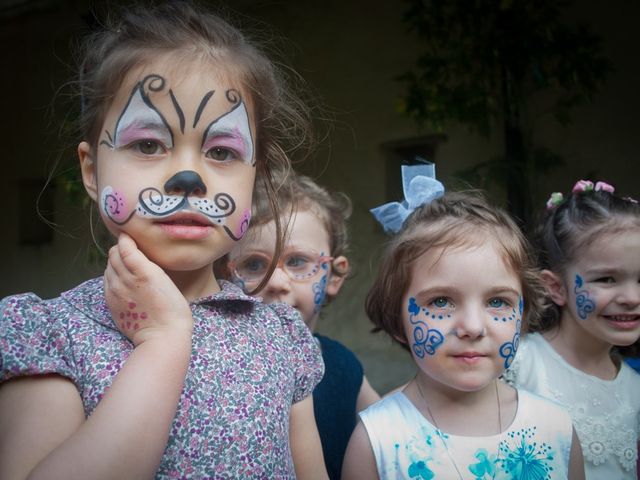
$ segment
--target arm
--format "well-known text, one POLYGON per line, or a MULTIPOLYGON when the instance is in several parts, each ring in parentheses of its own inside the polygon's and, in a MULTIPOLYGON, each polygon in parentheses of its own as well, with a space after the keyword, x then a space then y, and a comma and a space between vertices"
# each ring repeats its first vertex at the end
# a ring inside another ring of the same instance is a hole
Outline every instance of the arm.
POLYGON ((13 440, 12 429, 27 439, 37 438, 37 455, 24 454, 16 465, 16 478, 59 478, 63 479, 138 478, 153 477, 162 456, 179 399, 190 356, 192 319, 188 303, 163 271, 145 258, 130 238, 123 236, 111 251, 105 277, 105 294, 114 319, 134 302, 138 312, 146 312, 137 329, 124 330, 136 347, 92 414, 86 421, 82 421, 78 394, 72 395, 69 385, 58 379, 45 386, 41 378, 16 383, 3 392, 2 398, 18 416, 4 423, 9 415, 3 415, 2 443, 13 440), (55 427, 46 440, 38 440, 42 425, 55 427), (52 402, 56 408, 53 413, 44 407, 52 402), (20 422, 29 422, 24 426, 16 427, 20 422), (59 412, 62 418, 54 418, 59 412), (19 394, 26 397, 20 401, 19 394))
POLYGON ((358 412, 362 411, 372 404, 379 400, 380 400, 380 396, 372 387, 369 383, 367 377, 363 376, 362 384, 357 398, 356 407, 356 411, 358 412))
POLYGON ((379 477, 374 454, 372 450, 368 435, 361 420, 357 425, 351 437, 346 451, 342 469, 342 476, 343 480, 378 479, 379 477))
POLYGON ((57 375, 44 375, 36 377, 23 377, 9 381, 0 386, 0 478, 10 480, 26 478, 31 469, 43 459, 65 439, 71 436, 85 420, 84 411, 80 396, 74 384, 69 380, 57 375))
POLYGON ((324 461, 321 443, 314 416, 312 395, 308 395, 305 399, 298 402, 292 405, 290 416, 290 443, 295 470, 297 478, 306 479, 326 479, 328 478, 324 461))
POLYGON ((581 445, 576 433, 575 429, 573 429, 572 438, 572 442, 570 454, 568 473, 568 480, 585 480, 585 473, 583 455, 581 445))

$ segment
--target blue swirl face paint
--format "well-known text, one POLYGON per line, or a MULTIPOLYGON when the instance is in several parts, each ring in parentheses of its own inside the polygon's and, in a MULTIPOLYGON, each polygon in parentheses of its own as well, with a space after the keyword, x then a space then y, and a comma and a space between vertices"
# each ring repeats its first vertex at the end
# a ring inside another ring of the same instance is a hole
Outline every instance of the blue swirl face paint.
MULTIPOLYGON (((507 369, 512 363, 518 348, 520 339, 520 334, 522 319, 524 308, 524 302, 522 296, 520 296, 518 304, 519 315, 516 321, 516 330, 513 337, 510 341, 504 343, 500 346, 499 351, 500 356, 504 359, 504 368, 507 369)), ((515 308, 514 310, 514 316, 515 314, 515 308)))
POLYGON ((410 323, 414 326, 412 343, 411 347, 413 352, 420 358, 424 358, 425 354, 434 355, 439 346, 444 342, 444 336, 442 332, 435 328, 430 328, 428 324, 423 320, 415 318, 421 314, 428 318, 435 319, 436 315, 431 314, 426 308, 421 308, 417 303, 414 297, 410 297, 408 306, 409 318, 410 323))
POLYGON ((583 280, 580 275, 576 274, 575 277, 574 288, 576 309, 580 319, 585 320, 589 314, 595 310, 596 306, 595 302, 590 298, 589 293, 586 289, 582 289, 583 285, 583 280))
MULTIPOLYGON (((314 294, 314 313, 319 312, 324 302, 326 296, 326 292, 328 269, 328 263, 321 263, 321 267, 323 271, 323 274, 320 280, 312 285, 312 289, 314 294)), ((323 251, 320 256, 324 256, 323 251)))

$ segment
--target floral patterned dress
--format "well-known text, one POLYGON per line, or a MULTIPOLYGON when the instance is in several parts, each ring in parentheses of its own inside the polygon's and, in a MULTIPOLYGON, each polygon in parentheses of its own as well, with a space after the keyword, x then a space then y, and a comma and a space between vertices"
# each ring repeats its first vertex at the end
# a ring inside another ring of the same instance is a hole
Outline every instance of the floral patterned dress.
POLYGON ((525 391, 518 389, 518 406, 516 415, 511 425, 499 435, 483 436, 462 436, 443 433, 433 426, 401 391, 383 399, 359 414, 367 432, 374 454, 380 479, 450 480, 459 478, 477 480, 493 479, 500 480, 567 480, 573 430, 570 417, 564 409, 552 402, 525 391))
MULTIPOLYGON (((156 478, 295 478, 288 437, 291 405, 308 397, 322 377, 324 369, 320 351, 298 312, 285 304, 265 305, 258 299, 245 295, 236 285, 220 281, 222 289, 216 294, 190 303, 194 321, 191 359, 171 433, 156 478)), ((76 386, 82 399, 87 417, 91 414, 132 351, 134 345, 116 329, 104 299, 102 277, 86 282, 54 299, 43 300, 30 293, 4 298, 0 304, 0 382, 19 376, 53 373, 69 378, 76 386)))

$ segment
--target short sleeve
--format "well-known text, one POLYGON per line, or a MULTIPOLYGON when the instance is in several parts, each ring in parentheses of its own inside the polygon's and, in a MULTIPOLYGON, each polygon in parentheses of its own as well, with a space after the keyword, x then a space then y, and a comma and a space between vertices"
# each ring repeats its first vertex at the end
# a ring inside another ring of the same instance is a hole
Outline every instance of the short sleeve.
POLYGON ((15 377, 54 373, 73 379, 73 358, 64 325, 60 318, 61 309, 56 306, 56 300, 44 301, 32 293, 28 293, 4 298, 0 303, 0 383, 15 377))
POLYGON ((303 400, 311 394, 324 375, 324 364, 320 349, 311 332, 304 322, 299 312, 292 307, 284 303, 275 303, 270 306, 279 317, 283 326, 290 338, 289 346, 290 350, 289 358, 295 373, 295 387, 293 397, 293 404, 303 400))

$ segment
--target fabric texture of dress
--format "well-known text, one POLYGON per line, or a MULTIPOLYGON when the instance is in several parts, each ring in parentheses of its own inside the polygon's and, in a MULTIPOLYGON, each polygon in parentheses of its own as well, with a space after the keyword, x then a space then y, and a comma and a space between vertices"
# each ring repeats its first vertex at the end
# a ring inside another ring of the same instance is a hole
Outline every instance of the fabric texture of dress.
POLYGON ((637 447, 640 417, 640 376, 623 362, 616 378, 610 382, 587 374, 569 365, 539 333, 531 333, 522 339, 513 363, 504 375, 505 380, 514 385, 531 391, 562 404, 570 413, 583 450, 587 480, 615 479, 620 480, 636 480, 637 447))
MULTIPOLYGON (((310 394, 323 375, 323 365, 319 349, 298 312, 285 304, 265 305, 229 282, 220 282, 221 292, 190 303, 194 321, 191 359, 170 436, 156 478, 295 478, 289 443, 289 415, 292 404, 302 400, 310 394)), ((86 282, 54 299, 42 300, 32 293, 4 298, 0 304, 0 382, 19 376, 55 373, 68 378, 76 385, 83 402, 86 415, 90 415, 133 350, 132 343, 117 330, 104 300, 102 277, 86 282)))
POLYGON ((325 375, 313 392, 314 408, 315 417, 322 444, 325 463, 329 476, 333 480, 340 478, 343 460, 347 445, 356 424, 356 403, 363 379, 363 368, 360 362, 351 351, 339 342, 320 335, 314 335, 319 341, 325 366, 325 375))
POLYGON ((444 433, 436 429, 402 392, 397 392, 383 399, 359 414, 366 429, 375 457, 380 479, 420 479, 448 480, 459 478, 456 466, 464 479, 535 480, 567 479, 572 437, 572 424, 568 413, 559 405, 523 390, 518 390, 518 410, 512 424, 499 435, 483 436, 461 436, 444 433))

